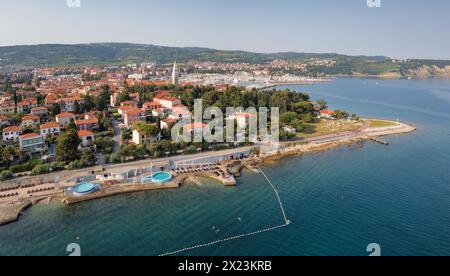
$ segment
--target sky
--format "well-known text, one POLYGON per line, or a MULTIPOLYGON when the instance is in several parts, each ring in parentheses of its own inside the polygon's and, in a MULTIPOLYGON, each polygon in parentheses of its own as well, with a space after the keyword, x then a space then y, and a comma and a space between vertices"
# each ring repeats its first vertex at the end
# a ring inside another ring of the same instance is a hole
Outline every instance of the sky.
POLYGON ((287 51, 325 53, 329 52, 356 55, 383 55, 396 58, 450 59, 450 0, 368 0, 381 2, 381 8, 369 8, 366 0, 121 0, 81 0, 80 8, 69 8, 66 0, 0 0, 0 46, 56 43, 67 44, 105 42, 129 42, 181 47, 204 47, 227 50, 244 50, 258 52, 283 52, 287 51))

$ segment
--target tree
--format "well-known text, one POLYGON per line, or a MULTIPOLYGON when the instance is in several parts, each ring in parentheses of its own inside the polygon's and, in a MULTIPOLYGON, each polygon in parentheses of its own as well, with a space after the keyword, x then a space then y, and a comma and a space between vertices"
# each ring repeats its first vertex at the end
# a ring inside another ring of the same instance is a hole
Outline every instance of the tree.
POLYGON ((99 137, 95 139, 95 144, 98 151, 104 154, 111 154, 113 150, 113 146, 114 144, 113 140, 109 138, 99 137))
POLYGON ((79 103, 77 102, 79 101, 75 101, 73 106, 74 112, 75 114, 79 114, 82 113, 82 109, 79 103))
POLYGON ((291 123, 293 120, 298 118, 298 116, 296 112, 285 112, 287 113, 283 113, 280 117, 280 123, 283 124, 287 125, 291 123))
POLYGON ((317 105, 319 106, 320 110, 324 110, 328 109, 328 106, 326 101, 322 99, 321 99, 317 101, 317 105))
POLYGON ((100 92, 99 96, 94 98, 94 103, 97 109, 101 111, 105 110, 107 108, 110 101, 110 95, 111 97, 110 89, 108 85, 103 85, 100 90, 100 92))
POLYGON ((87 95, 85 96, 84 97, 84 103, 82 104, 82 108, 85 112, 89 112, 96 107, 94 100, 94 97, 91 95, 87 95))
POLYGON ((73 129, 69 129, 58 138, 58 143, 56 149, 56 157, 59 162, 63 162, 72 161, 78 159, 80 154, 77 147, 81 144, 81 140, 78 136, 77 131, 73 129))
POLYGON ((88 167, 93 166, 96 164, 97 160, 92 150, 91 149, 87 149, 85 150, 84 150, 81 156, 80 161, 84 166, 88 167))
POLYGON ((117 103, 116 104, 120 105, 121 102, 128 101, 131 99, 128 92, 125 90, 119 94, 117 99, 117 103))
POLYGON ((59 104, 55 103, 52 106, 50 113, 54 116, 55 116, 61 113, 61 109, 59 104))
POLYGON ((314 107, 312 103, 307 101, 303 101, 299 102, 293 103, 293 107, 294 111, 298 113, 299 114, 309 113, 313 113, 314 109, 314 107))
POLYGON ((350 117, 350 114, 348 112, 340 110, 335 110, 335 118, 338 119, 346 119, 350 117))
POLYGON ((13 177, 13 173, 9 170, 4 170, 6 171, 2 171, 0 174, 0 181, 4 181, 12 178, 13 177))
POLYGON ((122 132, 122 136, 121 138, 124 143, 129 140, 132 139, 132 131, 129 129, 124 129, 122 132))
POLYGON ((72 118, 69 123, 67 128, 68 130, 72 130, 77 131, 77 127, 74 120, 72 118))
POLYGON ((13 146, 5 146, 7 147, 2 147, 1 155, 2 161, 3 163, 7 163, 8 165, 9 166, 13 158, 17 155, 17 151, 15 147, 13 146))
POLYGON ((111 120, 106 116, 105 117, 103 113, 98 117, 101 129, 105 130, 109 130, 109 129, 113 128, 113 125, 111 120))

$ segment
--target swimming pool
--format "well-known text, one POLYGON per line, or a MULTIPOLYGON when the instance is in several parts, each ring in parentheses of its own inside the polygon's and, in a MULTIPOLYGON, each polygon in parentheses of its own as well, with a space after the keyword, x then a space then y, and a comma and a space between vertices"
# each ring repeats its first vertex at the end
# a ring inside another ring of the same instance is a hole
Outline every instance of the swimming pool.
POLYGON ((142 182, 144 183, 151 182, 156 184, 160 184, 165 183, 171 180, 173 176, 170 173, 166 172, 160 172, 156 173, 152 174, 154 175, 144 177, 142 182))
POLYGON ((92 183, 82 183, 75 186, 70 189, 74 194, 75 195, 80 196, 89 194, 95 192, 99 187, 99 186, 92 183))

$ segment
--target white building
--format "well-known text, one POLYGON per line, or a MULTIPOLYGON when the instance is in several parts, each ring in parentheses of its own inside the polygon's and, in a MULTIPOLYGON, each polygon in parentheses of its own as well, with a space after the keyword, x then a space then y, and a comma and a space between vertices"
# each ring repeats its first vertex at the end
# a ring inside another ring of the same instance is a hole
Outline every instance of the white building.
POLYGON ((16 142, 19 138, 19 137, 22 133, 22 131, 19 127, 15 126, 11 126, 6 128, 3 130, 3 141, 5 142, 12 141, 16 142))
POLYGON ((35 153, 42 152, 45 148, 43 135, 42 137, 41 135, 34 133, 28 133, 30 134, 26 134, 19 137, 20 148, 23 152, 30 153, 30 154, 35 153))
POLYGON ((48 135, 59 135, 59 134, 61 131, 59 124, 55 122, 49 122, 51 123, 42 124, 40 127, 40 133, 44 138, 48 135))
POLYGON ((137 145, 150 144, 155 142, 159 142, 161 140, 161 136, 160 134, 156 136, 149 135, 145 133, 140 132, 139 130, 135 129, 133 132, 133 143, 137 145))
POLYGON ((80 149, 84 147, 88 147, 94 145, 95 140, 95 136, 93 132, 85 130, 80 130, 82 131, 78 131, 78 135, 82 142, 81 141, 80 149))
POLYGON ((75 120, 76 119, 76 115, 72 113, 65 112, 57 115, 56 116, 56 122, 61 126, 68 126, 71 120, 75 120))

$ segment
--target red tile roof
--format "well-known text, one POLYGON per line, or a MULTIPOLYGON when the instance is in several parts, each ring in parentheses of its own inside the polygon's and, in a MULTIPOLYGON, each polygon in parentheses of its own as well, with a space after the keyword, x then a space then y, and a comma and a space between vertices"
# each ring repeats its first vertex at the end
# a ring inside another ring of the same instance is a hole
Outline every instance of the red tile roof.
POLYGON ((65 112, 61 113, 57 115, 56 114, 56 118, 63 118, 72 117, 76 117, 75 114, 68 112, 65 112))
POLYGON ((37 121, 41 119, 38 116, 34 115, 27 115, 23 117, 22 120, 23 121, 37 121))
POLYGON ((168 118, 164 120, 162 120, 162 121, 168 124, 177 122, 178 120, 172 118, 168 118))
POLYGON ((336 114, 336 112, 334 111, 328 110, 324 110, 320 112, 322 113, 321 114, 331 115, 332 116, 336 114))
POLYGON ((11 127, 7 127, 3 130, 4 134, 6 132, 21 132, 21 129, 19 127, 15 126, 9 126, 11 127))
POLYGON ((31 110, 33 111, 47 111, 49 110, 45 107, 36 107, 31 110))
POLYGON ((129 116, 133 116, 142 114, 144 112, 140 109, 132 109, 134 110, 130 110, 125 113, 125 115, 129 116))
POLYGON ((80 130, 82 131, 78 131, 78 135, 79 137, 94 136, 94 133, 90 131, 84 130, 80 130))
POLYGON ((44 129, 55 128, 60 127, 58 123, 54 122, 48 122, 50 123, 42 124, 40 127, 40 129, 44 129))
POLYGON ((142 106, 147 107, 153 107, 160 106, 158 103, 154 102, 147 102, 142 106))
POLYGON ((85 125, 98 124, 98 119, 96 118, 92 119, 78 120, 76 120, 75 123, 77 126, 80 125, 85 125))
POLYGON ((39 134, 33 133, 28 133, 30 134, 26 134, 21 136, 20 137, 21 140, 28 139, 36 138, 41 137, 39 134))
POLYGON ((194 129, 200 129, 200 128, 202 129, 206 127, 207 125, 208 124, 200 123, 191 123, 193 124, 188 124, 184 126, 184 129, 187 131, 192 131, 194 129))

